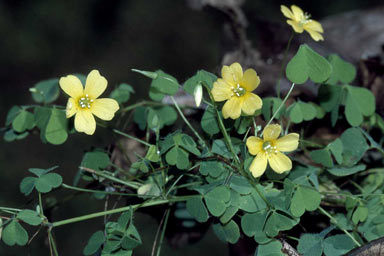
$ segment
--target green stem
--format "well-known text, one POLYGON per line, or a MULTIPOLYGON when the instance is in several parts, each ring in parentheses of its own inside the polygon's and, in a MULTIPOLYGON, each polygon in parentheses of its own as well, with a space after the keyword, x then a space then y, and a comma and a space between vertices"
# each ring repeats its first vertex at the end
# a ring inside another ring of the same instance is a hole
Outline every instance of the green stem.
POLYGON ((237 155, 234 150, 231 140, 231 139, 227 132, 222 119, 221 118, 220 114, 217 108, 213 97, 209 87, 208 86, 205 82, 202 82, 203 85, 206 89, 208 93, 214 109, 216 113, 216 115, 219 125, 221 131, 224 137, 226 144, 238 165, 239 163, 240 165, 240 161, 237 155))
POLYGON ((157 249, 157 253, 156 256, 159 256, 161 251, 162 246, 164 239, 164 237, 167 225, 168 219, 170 213, 170 209, 167 209, 165 219, 163 224, 162 231, 160 237, 159 244, 157 249))
POLYGON ((167 105, 159 102, 146 101, 142 101, 137 103, 136 103, 126 107, 120 110, 120 112, 127 112, 138 107, 147 105, 148 106, 162 106, 167 105))
POLYGON ((50 230, 49 228, 48 233, 50 246, 53 250, 55 256, 59 256, 55 242, 51 232, 51 228, 50 230))
POLYGON ((284 69, 286 60, 291 43, 295 33, 292 31, 291 35, 288 41, 287 46, 285 50, 283 58, 281 67, 280 68, 279 77, 276 89, 277 95, 279 99, 280 97, 280 85, 284 69))
POLYGON ((111 195, 124 196, 137 196, 137 194, 122 193, 116 192, 110 192, 98 190, 94 190, 82 188, 71 186, 63 183, 62 186, 63 187, 67 189, 83 192, 94 193, 98 193, 111 195))
POLYGON ((158 200, 156 201, 147 201, 140 204, 133 205, 114 209, 85 215, 64 220, 55 222, 50 224, 52 227, 56 227, 73 223, 91 219, 94 218, 101 217, 107 215, 123 212, 130 210, 130 209, 135 210, 139 208, 160 205, 175 202, 185 201, 189 199, 189 198, 198 197, 202 197, 199 195, 194 195, 192 196, 174 197, 174 198, 158 200))
POLYGON ((43 207, 41 194, 42 193, 38 192, 38 196, 40 211, 40 217, 43 218, 44 216, 43 207))
POLYGON ((361 244, 349 233, 346 229, 342 228, 335 218, 334 218, 325 210, 320 206, 319 207, 320 212, 327 216, 332 222, 334 222, 337 227, 341 230, 348 236, 349 236, 358 247, 361 247, 361 244))
POLYGON ((0 207, 0 211, 18 212, 22 211, 22 209, 13 208, 5 207, 0 207))
POLYGON ((208 148, 205 142, 201 137, 198 132, 197 132, 186 118, 182 112, 178 104, 175 100, 173 96, 170 97, 176 108, 179 114, 182 118, 183 120, 186 124, 191 130, 198 139, 201 146, 205 148, 208 148))
POLYGON ((116 129, 113 129, 112 131, 118 134, 128 138, 131 139, 132 139, 140 143, 149 147, 153 145, 147 142, 142 140, 130 135, 116 129))
POLYGON ((138 189, 140 186, 141 185, 134 182, 130 182, 124 181, 115 177, 112 176, 104 173, 100 171, 95 170, 84 167, 78 167, 83 170, 101 177, 103 177, 110 180, 115 182, 118 183, 125 185, 128 187, 135 189, 138 189))
MULTIPOLYGON (((292 83, 291 87, 290 88, 290 89, 285 97, 279 107, 274 113, 273 115, 266 125, 267 126, 271 123, 284 105, 291 93, 294 88, 295 84, 296 83, 292 83)), ((262 132, 260 136, 264 135, 263 134, 263 132, 262 132)))

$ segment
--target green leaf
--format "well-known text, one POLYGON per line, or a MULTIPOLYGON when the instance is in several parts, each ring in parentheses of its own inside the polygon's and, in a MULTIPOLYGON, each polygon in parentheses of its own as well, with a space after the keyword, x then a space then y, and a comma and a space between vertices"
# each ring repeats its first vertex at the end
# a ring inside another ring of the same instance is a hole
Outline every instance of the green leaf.
MULTIPOLYGON (((218 154, 226 158, 232 158, 232 154, 227 147, 225 142, 224 139, 218 139, 213 141, 212 148, 211 152, 214 153, 218 154)), ((239 145, 239 144, 236 145, 237 142, 241 142, 240 140, 236 140, 236 138, 231 138, 235 153, 238 154, 240 150, 239 145)))
POLYGON ((18 106, 13 106, 8 112, 6 118, 5 126, 6 124, 6 126, 11 125, 13 121, 20 112, 21 112, 22 108, 21 108, 18 106))
POLYGON ((189 165, 189 158, 188 160, 189 155, 186 151, 178 146, 176 146, 171 149, 171 150, 167 152, 166 156, 166 160, 168 164, 172 165, 176 165, 178 169, 182 170, 186 169, 189 165))
POLYGON ((293 123, 300 123, 304 121, 309 121, 314 119, 317 115, 317 111, 316 107, 309 103, 307 103, 299 101, 294 103, 288 107, 287 112, 287 113, 289 117, 293 123))
POLYGON ((252 124, 252 117, 244 117, 237 119, 235 122, 235 128, 238 134, 245 134, 249 128, 252 124))
POLYGON ((298 252, 304 256, 321 256, 323 251, 323 237, 319 234, 303 234, 300 238, 298 246, 297 245, 298 252))
POLYGON ((324 241, 324 254, 327 256, 339 256, 344 255, 355 247, 355 245, 352 239, 346 235, 344 234, 340 234, 336 235, 327 237, 324 241))
POLYGON ((254 188, 252 186, 247 179, 243 176, 237 175, 233 175, 230 181, 230 185, 229 183, 230 188, 234 190, 240 194, 250 194, 254 188))
POLYGON ((210 135, 214 135, 220 132, 220 130, 216 115, 215 111, 212 107, 208 106, 205 111, 202 117, 201 122, 201 126, 204 132, 210 135))
POLYGON ((186 81, 185 82, 183 86, 184 90, 188 93, 193 96, 195 88, 199 83, 204 82, 208 85, 209 88, 212 88, 213 86, 214 81, 218 80, 217 79, 217 77, 213 74, 204 70, 198 70, 197 73, 186 81))
POLYGON ((158 109, 155 109, 155 110, 157 114, 160 119, 160 128, 161 128, 165 125, 169 126, 170 125, 174 124, 177 119, 178 116, 176 111, 173 107, 169 106, 165 106, 158 109))
POLYGON ((342 86, 330 85, 323 84, 319 86, 318 96, 321 106, 326 112, 330 112, 335 109, 339 108, 344 91, 342 86))
POLYGON ((320 204, 321 200, 321 196, 319 192, 311 188, 306 187, 302 186, 298 186, 292 198, 291 203, 290 210, 293 216, 298 217, 299 217, 304 214, 305 210, 309 211, 313 211, 317 209, 320 204))
POLYGON ((103 244, 105 239, 104 236, 104 232, 102 231, 96 231, 90 238, 86 246, 83 251, 83 254, 87 256, 90 256, 95 254, 100 248, 103 244))
POLYGON ((155 145, 151 145, 149 148, 145 157, 145 159, 147 159, 152 162, 158 162, 160 159, 160 155, 157 151, 157 147, 155 145))
POLYGON ((28 240, 28 234, 26 230, 15 220, 13 220, 3 229, 2 236, 3 242, 9 246, 18 245, 23 246, 27 244, 28 240))
POLYGON ((239 208, 238 206, 230 206, 228 207, 227 207, 224 213, 220 218, 220 222, 223 224, 228 223, 237 212, 238 212, 239 208))
POLYGON ((364 136, 358 128, 349 128, 342 134, 340 138, 343 144, 343 164, 347 166, 352 166, 356 164, 363 156, 366 151, 367 151, 369 147, 364 136))
POLYGON ((310 154, 311 157, 315 163, 321 164, 326 167, 333 167, 333 163, 330 151, 326 148, 322 149, 320 149, 311 151, 310 154))
POLYGON ((54 188, 56 188, 60 186, 62 182, 62 178, 59 174, 55 173, 47 173, 49 174, 45 174, 38 178, 35 182, 35 186, 38 191, 42 193, 45 193, 49 192, 54 188))
POLYGON ((56 79, 50 79, 42 81, 38 83, 32 88, 29 90, 31 91, 33 100, 38 103, 43 103, 47 104, 52 102, 56 100, 59 96, 60 92, 59 87, 59 79, 55 78, 56 79))
POLYGON ((147 108, 148 111, 147 116, 147 122, 148 128, 156 130, 160 128, 161 124, 160 118, 155 110, 151 108, 147 108))
POLYGON ((220 240, 233 244, 235 244, 238 240, 240 237, 240 231, 238 225, 232 219, 231 221, 224 225, 220 224, 221 223, 213 224, 213 230, 220 240))
POLYGON ((33 190, 35 186, 35 181, 36 183, 37 178, 33 177, 26 177, 21 181, 20 186, 20 190, 24 195, 28 196, 33 190))
POLYGON ((258 245, 255 255, 256 256, 284 256, 286 255, 282 253, 282 245, 280 241, 276 240, 273 240, 265 244, 262 244, 258 245))
POLYGON ((366 165, 362 164, 360 165, 358 165, 350 167, 336 167, 328 169, 327 169, 330 174, 341 177, 342 176, 346 176, 351 175, 357 173, 366 169, 366 165))
POLYGON ((30 225, 36 226, 41 224, 42 223, 42 219, 41 218, 37 212, 32 210, 26 209, 27 210, 23 210, 17 214, 16 218, 30 225))
POLYGON ((178 91, 179 85, 176 79, 172 76, 163 72, 164 71, 160 70, 156 71, 157 77, 151 81, 151 88, 155 89, 159 92, 164 94, 173 95, 178 91))
POLYGON ((293 103, 295 104, 289 105, 291 106, 287 109, 288 115, 290 119, 293 123, 301 123, 303 120, 303 114, 300 107, 298 103, 293 103))
POLYGON ((276 211, 272 211, 272 212, 266 222, 265 226, 265 230, 266 234, 270 237, 274 237, 277 236, 280 231, 290 230, 291 228, 297 224, 297 221, 286 216, 276 211))
POLYGON ((241 226, 244 233, 245 234, 250 237, 254 236, 259 232, 263 232, 263 228, 265 224, 268 215, 267 211, 261 211, 254 213, 250 214, 248 213, 244 214, 242 218, 241 219, 241 226))
POLYGON ((299 101, 298 103, 300 107, 303 116, 303 120, 308 121, 313 120, 317 115, 317 110, 312 104, 299 101))
POLYGON ((111 98, 115 99, 119 104, 122 104, 126 102, 130 99, 130 95, 135 92, 132 86, 125 83, 122 83, 115 89, 111 92, 110 97, 111 98))
POLYGON ((140 130, 145 130, 147 123, 147 108, 145 107, 137 107, 134 111, 134 115, 133 119, 136 124, 138 125, 140 130))
POLYGON ((204 195, 204 199, 208 209, 210 213, 214 216, 218 217, 222 215, 225 211, 227 207, 227 203, 230 199, 230 191, 227 187, 222 185, 222 186, 215 187, 215 188, 204 195))
MULTIPOLYGON (((194 141, 192 137, 186 134, 180 134, 180 139, 176 142, 176 139, 175 141, 176 145, 177 144, 189 152, 197 156, 200 156, 201 154, 197 147, 197 145, 195 141, 194 141)), ((175 139, 176 135, 174 138, 175 139)))
POLYGON ((205 175, 210 175, 211 177, 216 178, 226 171, 225 167, 224 166, 221 162, 215 161, 204 161, 206 162, 201 162, 199 171, 200 171, 201 174, 207 176, 205 175))
POLYGON ((99 151, 96 151, 92 152, 88 152, 85 154, 84 155, 81 163, 81 167, 85 167, 90 169, 100 171, 104 169, 110 164, 110 160, 108 154, 99 151))
POLYGON ((351 82, 355 79, 356 75, 356 69, 352 64, 347 62, 342 59, 336 54, 331 54, 328 58, 329 61, 332 66, 332 73, 330 77, 327 81, 327 84, 331 84, 334 85, 338 82, 340 82, 344 84, 347 84, 351 82))
POLYGON ((345 113, 347 120, 351 126, 357 126, 361 124, 363 120, 363 116, 368 116, 372 115, 375 111, 375 98, 371 91, 365 88, 353 86, 346 86, 347 90, 346 104, 345 109, 345 113))
POLYGON ((303 84, 309 79, 316 83, 320 83, 323 82, 329 78, 332 72, 332 66, 325 58, 321 56, 313 50, 306 44, 302 44, 299 49, 295 56, 291 59, 287 65, 286 70, 286 74, 288 79, 292 82, 298 84, 303 84))
POLYGON ((21 133, 27 130, 28 130, 32 129, 35 125, 34 119, 34 115, 31 113, 25 110, 21 110, 17 116, 15 118, 12 123, 12 127, 14 131, 21 133))
POLYGON ((368 215, 368 208, 363 205, 359 205, 353 213, 352 217, 352 221, 356 226, 359 222, 363 222, 367 219, 368 215))
POLYGON ((194 217, 198 222, 202 223, 207 221, 209 217, 208 212, 203 202, 202 198, 195 197, 197 198, 191 198, 187 200, 186 204, 186 208, 190 215, 194 217))
POLYGON ((337 139, 328 145, 329 150, 331 151, 334 157, 338 164, 341 164, 343 160, 342 154, 343 152, 343 146, 342 142, 340 138, 337 138, 337 139))
MULTIPOLYGON (((282 99, 275 97, 265 97, 267 98, 263 98, 263 103, 261 113, 262 113, 265 120, 269 120, 272 116, 277 110, 282 103, 282 99)), ((282 106, 282 107, 277 115, 276 113, 276 119, 280 119, 280 117, 285 111, 285 106, 282 106)))
POLYGON ((64 111, 56 109, 57 108, 52 108, 51 115, 48 121, 47 125, 45 129, 45 137, 48 142, 52 144, 57 145, 64 143, 67 139, 68 138, 67 127, 67 119, 64 111))

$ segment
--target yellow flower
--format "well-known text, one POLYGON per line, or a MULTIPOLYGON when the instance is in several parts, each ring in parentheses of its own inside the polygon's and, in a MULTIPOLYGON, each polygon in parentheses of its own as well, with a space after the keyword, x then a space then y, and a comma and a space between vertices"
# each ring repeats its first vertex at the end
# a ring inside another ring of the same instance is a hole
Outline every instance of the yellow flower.
POLYGON ((276 124, 272 124, 265 127, 263 133, 263 139, 254 136, 248 137, 246 144, 248 148, 249 153, 256 156, 252 162, 250 166, 250 171, 254 177, 260 177, 265 171, 268 163, 275 172, 280 174, 287 171, 291 170, 292 166, 292 162, 286 155, 280 152, 288 152, 296 150, 298 146, 299 138, 299 134, 295 133, 291 133, 278 139, 281 132, 281 126, 276 124))
POLYGON ((297 6, 293 5, 291 6, 291 10, 285 6, 281 4, 281 11, 284 15, 284 16, 288 18, 287 23, 292 26, 295 32, 299 33, 303 33, 304 30, 308 32, 310 35, 315 41, 324 40, 323 36, 320 34, 324 32, 323 31, 322 25, 318 22, 314 20, 310 19, 310 15, 306 13, 303 12, 302 9, 297 6))
POLYGON ((108 98, 98 98, 105 90, 107 86, 107 80, 96 70, 92 70, 89 74, 86 81, 85 88, 83 86, 80 80, 76 76, 70 75, 60 78, 59 84, 63 91, 70 96, 67 103, 66 112, 67 119, 76 114, 75 119, 75 129, 79 132, 83 132, 91 136, 95 132, 96 126, 94 115, 103 120, 111 120, 114 116, 115 112, 120 108, 116 100, 108 98))
POLYGON ((213 85, 213 89, 211 90, 214 100, 219 102, 227 100, 223 107, 222 112, 225 119, 229 117, 233 119, 239 118, 242 112, 248 115, 253 115, 255 111, 262 107, 262 100, 257 94, 250 93, 259 86, 260 80, 254 69, 248 69, 243 73, 242 66, 238 63, 234 63, 229 66, 223 66, 221 73, 222 73, 222 80, 220 77, 213 85))

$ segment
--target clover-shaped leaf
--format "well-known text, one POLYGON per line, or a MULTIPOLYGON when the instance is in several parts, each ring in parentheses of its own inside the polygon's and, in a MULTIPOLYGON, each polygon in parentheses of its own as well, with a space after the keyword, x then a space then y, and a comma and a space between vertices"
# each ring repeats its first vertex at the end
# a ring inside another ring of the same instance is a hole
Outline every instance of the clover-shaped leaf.
POLYGON ((50 103, 54 101, 58 98, 60 93, 59 86, 59 79, 55 78, 54 79, 50 79, 42 81, 38 83, 32 88, 29 90, 31 91, 33 100, 38 103, 46 103, 44 104, 50 103))
POLYGON ((197 198, 191 198, 187 200, 186 204, 186 208, 189 213, 199 222, 205 222, 207 221, 209 217, 208 212, 201 198, 195 197, 197 198))
POLYGON ((359 126, 363 121, 363 117, 372 115, 375 111, 375 98, 372 92, 365 88, 353 86, 346 86, 347 90, 347 93, 345 105, 345 113, 347 120, 351 126, 359 126))
POLYGON ((29 171, 37 176, 38 177, 25 177, 20 184, 20 190, 23 194, 28 195, 29 195, 35 187, 37 191, 38 191, 42 193, 46 193, 51 191, 54 187, 55 188, 59 187, 62 183, 62 178, 59 174, 55 173, 48 173, 51 171, 57 168, 59 166, 55 166, 47 169, 34 168, 30 168, 29 171))
POLYGON ((3 230, 2 234, 2 238, 5 244, 12 246, 16 244, 22 246, 26 245, 28 241, 28 235, 27 231, 23 228, 19 222, 15 220, 12 220, 3 230))
POLYGON ((17 214, 16 218, 30 225, 36 226, 41 224, 42 222, 42 220, 38 212, 32 210, 26 209, 27 210, 23 210, 17 214))
POLYGON ((222 215, 225 211, 227 207, 227 203, 229 202, 230 198, 230 189, 225 186, 218 186, 204 195, 204 199, 206 204, 209 211, 212 215, 217 217, 222 215))
POLYGON ((320 193, 312 188, 307 187, 303 186, 298 186, 292 198, 291 203, 290 209, 293 216, 298 217, 299 217, 304 214, 305 210, 309 211, 313 211, 317 209, 320 204, 321 200, 321 196, 320 193))
POLYGON ((325 83, 334 85, 339 81, 344 84, 347 84, 351 82, 355 79, 356 75, 356 69, 351 63, 347 62, 342 59, 336 54, 331 54, 328 58, 329 61, 332 66, 332 73, 328 80, 325 83))
POLYGON ((332 67, 330 63, 323 57, 310 48, 307 44, 302 44, 299 49, 295 56, 291 59, 287 65, 286 70, 286 74, 288 79, 292 82, 297 84, 301 84, 305 83, 309 79, 316 83, 320 83, 326 81, 330 76, 332 71, 332 67))

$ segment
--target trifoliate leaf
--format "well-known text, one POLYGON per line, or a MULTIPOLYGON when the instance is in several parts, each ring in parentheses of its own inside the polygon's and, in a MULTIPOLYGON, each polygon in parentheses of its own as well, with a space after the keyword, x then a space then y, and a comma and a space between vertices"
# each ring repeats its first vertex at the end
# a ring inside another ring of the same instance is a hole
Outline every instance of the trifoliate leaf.
POLYGON ((12 127, 14 131, 21 133, 27 130, 28 130, 32 129, 35 125, 34 116, 33 114, 25 110, 21 110, 18 114, 14 119, 12 123, 12 127))
POLYGON ((3 242, 9 246, 18 245, 23 246, 27 244, 28 240, 28 234, 26 230, 15 220, 12 220, 3 230, 2 234, 2 238, 3 242))
POLYGON ((345 61, 335 54, 331 54, 328 58, 329 61, 332 66, 332 73, 330 77, 326 82, 328 84, 334 85, 338 82, 340 82, 344 84, 347 84, 351 82, 355 79, 356 75, 356 69, 352 64, 345 61))
POLYGON ((203 202, 202 198, 195 197, 197 198, 191 198, 187 200, 186 204, 186 208, 190 215, 194 217, 198 222, 202 223, 207 221, 209 217, 208 212, 203 202))
POLYGON ((59 87, 59 79, 55 78, 56 79, 50 79, 42 81, 38 83, 32 88, 29 90, 31 91, 33 100, 38 103, 43 103, 47 104, 52 102, 56 100, 59 96, 60 92, 59 87))
POLYGON ((45 132, 45 137, 48 142, 52 144, 57 145, 64 143, 68 137, 67 128, 67 119, 64 111, 56 109, 57 108, 52 108, 51 114, 44 132, 45 132))
POLYGON ((229 242, 227 243, 235 244, 238 240, 240 237, 240 231, 238 225, 232 220, 226 224, 222 225, 221 223, 213 224, 213 229, 214 233, 218 236, 218 238, 224 242, 229 242))
POLYGON ((299 217, 304 214, 305 210, 309 211, 313 211, 317 209, 320 204, 321 200, 321 196, 319 192, 311 188, 306 187, 302 186, 298 186, 292 198, 291 203, 290 210, 294 217, 299 217))
POLYGON ((217 119, 215 110, 212 107, 208 106, 203 115, 201 121, 201 126, 204 132, 205 132, 209 135, 213 135, 218 133, 220 132, 219 125, 217 119))
POLYGON ((105 239, 104 236, 104 232, 102 231, 97 231, 91 236, 86 246, 83 251, 83 254, 87 256, 90 256, 95 254, 103 244, 105 239))
POLYGON ((21 211, 17 214, 16 218, 30 225, 36 226, 41 224, 42 222, 42 220, 38 212, 31 210, 26 209, 21 211))
POLYGON ((227 204, 226 204, 230 199, 230 190, 225 186, 218 186, 204 195, 204 199, 208 209, 210 213, 214 216, 218 217, 222 215, 225 211, 227 204))
POLYGON ((128 101, 130 98, 131 93, 134 93, 134 90, 132 86, 125 83, 122 83, 115 89, 111 92, 110 97, 111 98, 115 99, 119 104, 122 104, 128 101))

